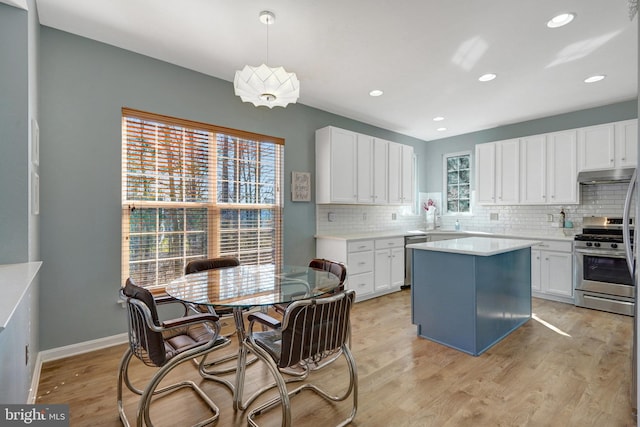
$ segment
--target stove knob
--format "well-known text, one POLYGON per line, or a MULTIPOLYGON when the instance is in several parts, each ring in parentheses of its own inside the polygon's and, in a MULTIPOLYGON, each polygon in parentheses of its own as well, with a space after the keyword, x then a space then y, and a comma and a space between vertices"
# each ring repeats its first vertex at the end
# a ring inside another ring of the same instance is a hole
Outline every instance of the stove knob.
POLYGON ((618 244, 616 243, 612 243, 611 246, 611 248, 615 249, 618 248, 618 244))
POLYGON ((595 243, 594 244, 595 247, 599 247, 602 245, 598 242, 597 242, 595 243))
POLYGON ((593 246, 592 245, 592 243, 590 242, 586 242, 586 246, 589 247, 593 246))

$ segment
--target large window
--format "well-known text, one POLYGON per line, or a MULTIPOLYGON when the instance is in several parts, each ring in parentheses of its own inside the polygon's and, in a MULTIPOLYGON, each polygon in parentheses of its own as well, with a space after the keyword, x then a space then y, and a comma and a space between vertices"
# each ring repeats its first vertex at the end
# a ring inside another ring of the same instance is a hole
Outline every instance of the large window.
POLYGON ((443 170, 444 174, 443 180, 445 187, 446 200, 445 204, 447 213, 470 213, 470 199, 471 155, 468 151, 461 153, 444 154, 443 170))
POLYGON ((220 256, 237 256, 243 264, 260 264, 281 263, 281 215, 282 201, 280 195, 283 173, 284 141, 280 139, 132 110, 124 108, 123 112, 122 131, 122 208, 123 216, 122 239, 123 280, 130 276, 141 286, 161 288, 171 280, 183 274, 186 263, 193 259, 220 256))

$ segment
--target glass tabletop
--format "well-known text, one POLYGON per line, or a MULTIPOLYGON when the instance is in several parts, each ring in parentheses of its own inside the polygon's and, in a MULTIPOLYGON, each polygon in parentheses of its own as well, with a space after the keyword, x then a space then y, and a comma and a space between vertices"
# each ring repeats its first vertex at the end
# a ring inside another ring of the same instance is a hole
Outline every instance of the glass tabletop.
POLYGON ((248 265, 204 271, 183 276, 174 280, 164 289, 172 297, 189 303, 235 307, 241 307, 270 305, 290 302, 294 300, 319 296, 330 292, 340 285, 339 278, 332 273, 303 266, 248 265))

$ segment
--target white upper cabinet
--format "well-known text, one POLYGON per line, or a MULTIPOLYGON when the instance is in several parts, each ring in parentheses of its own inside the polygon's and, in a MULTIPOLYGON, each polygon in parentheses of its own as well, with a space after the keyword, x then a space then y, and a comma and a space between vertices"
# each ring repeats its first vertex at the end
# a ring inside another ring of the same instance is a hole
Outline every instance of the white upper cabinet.
POLYGON ((413 156, 413 147, 395 143, 381 139, 333 127, 325 127, 316 131, 316 203, 367 204, 408 204, 412 202, 414 189, 413 156))
POLYGON ((373 138, 373 202, 376 204, 388 204, 388 181, 389 177, 388 164, 388 148, 390 143, 388 141, 376 138, 373 138))
POLYGON ((475 149, 476 163, 476 178, 477 200, 479 204, 491 204, 495 203, 495 184, 496 166, 495 157, 496 147, 495 143, 485 143, 476 145, 475 149))
POLYGON ((579 155, 578 162, 580 171, 608 169, 615 167, 615 151, 614 124, 610 123, 604 125, 592 126, 579 129, 579 155))
POLYGON ((413 180, 414 173, 413 168, 413 147, 396 143, 389 142, 388 147, 389 182, 388 195, 390 204, 409 204, 413 202, 414 183, 413 180))
POLYGON ((547 180, 546 165, 547 139, 546 135, 536 135, 521 139, 521 145, 520 149, 521 159, 521 178, 520 183, 521 187, 520 196, 520 200, 522 204, 545 204, 547 201, 547 180))
POLYGON ((352 132, 332 127, 326 127, 316 131, 316 203, 357 203, 357 134, 352 132))
POLYGON ((519 200, 519 183, 520 143, 518 139, 476 145, 476 157, 478 204, 517 204, 519 200))
POLYGON ((358 203, 369 204, 384 204, 388 203, 387 193, 388 179, 388 141, 361 134, 357 134, 357 199, 358 203))
POLYGON ((365 135, 359 134, 357 136, 357 201, 360 203, 374 203, 374 160, 373 137, 365 135))
POLYGON ((578 130, 578 171, 585 171, 611 169, 636 166, 637 140, 637 119, 624 121, 582 128, 578 130))
POLYGON ((412 146, 402 145, 402 170, 401 174, 402 192, 401 199, 403 204, 411 204, 414 199, 415 188, 414 177, 414 150, 412 146))
POLYGON ((567 131, 558 132, 547 135, 547 203, 552 204, 575 204, 579 203, 579 187, 577 181, 577 167, 576 163, 577 153, 577 137, 575 129, 567 131))
POLYGON ((579 203, 577 177, 576 157, 577 143, 575 130, 566 131, 528 137, 521 139, 520 153, 521 159, 520 204, 574 204, 579 203))
POLYGON ((638 138, 637 119, 623 121, 615 123, 615 155, 616 167, 624 168, 629 167, 636 167, 637 161, 637 150, 638 138))

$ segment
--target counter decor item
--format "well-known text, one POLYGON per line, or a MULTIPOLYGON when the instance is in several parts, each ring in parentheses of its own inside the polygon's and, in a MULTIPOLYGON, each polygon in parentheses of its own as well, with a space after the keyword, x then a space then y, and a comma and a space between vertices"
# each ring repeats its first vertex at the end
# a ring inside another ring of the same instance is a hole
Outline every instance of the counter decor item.
POLYGON ((426 230, 434 230, 436 227, 436 216, 437 208, 434 200, 430 198, 425 202, 423 204, 423 208, 426 213, 426 230))

